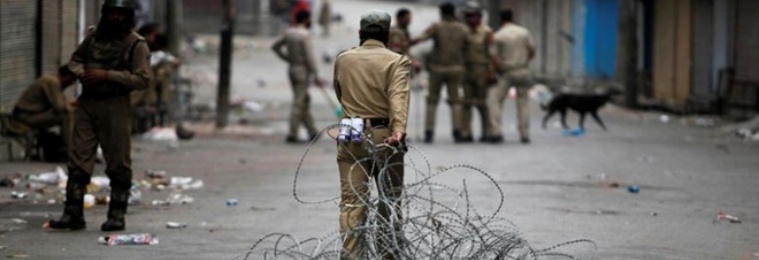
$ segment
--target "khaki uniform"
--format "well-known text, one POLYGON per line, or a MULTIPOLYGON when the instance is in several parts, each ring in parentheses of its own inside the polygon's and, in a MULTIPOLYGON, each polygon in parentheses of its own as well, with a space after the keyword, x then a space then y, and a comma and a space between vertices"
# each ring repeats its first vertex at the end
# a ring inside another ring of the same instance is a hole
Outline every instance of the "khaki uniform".
POLYGON ((13 112, 13 119, 32 128, 44 130, 57 125, 61 126, 61 134, 66 148, 71 144, 71 133, 73 125, 72 108, 69 106, 62 88, 61 83, 57 77, 52 75, 43 75, 25 90, 15 106, 13 112))
POLYGON ((106 166, 105 173, 111 180, 111 197, 108 214, 109 219, 123 220, 132 183, 131 154, 131 141, 130 137, 132 118, 132 108, 130 100, 130 92, 134 90, 143 90, 151 85, 152 75, 149 60, 149 49, 144 40, 135 31, 119 40, 99 40, 96 32, 91 32, 77 48, 70 60, 69 67, 80 78, 87 69, 103 69, 108 71, 107 81, 95 84, 83 84, 83 91, 79 98, 74 117, 73 146, 69 163, 69 179, 67 184, 66 203, 64 214, 80 212, 84 193, 93 173, 97 147, 102 146, 106 166))
MULTIPOLYGON (((343 106, 346 117, 358 117, 369 119, 388 119, 389 125, 372 125, 367 119, 364 133, 374 144, 382 144, 384 139, 391 136, 393 132, 405 132, 408 118, 409 95, 409 82, 411 62, 407 57, 388 50, 380 41, 368 40, 359 47, 346 51, 339 55, 335 63, 335 88, 338 98, 343 106)), ((390 148, 381 148, 373 153, 368 152, 371 145, 367 142, 359 143, 350 142, 345 144, 338 144, 337 162, 340 173, 341 199, 340 204, 340 232, 345 236, 343 245, 344 253, 343 259, 365 259, 362 255, 367 246, 360 235, 351 233, 353 228, 364 224, 369 193, 368 180, 374 178, 384 199, 379 208, 380 218, 388 221, 377 237, 391 237, 389 228, 400 231, 401 203, 398 199, 402 193, 403 177, 403 153, 394 153, 390 148), (381 166, 394 164, 380 175, 381 166)), ((378 249, 385 259, 391 259, 389 246, 383 246, 390 241, 381 240, 378 249)))
POLYGON ((409 55, 409 51, 411 44, 410 35, 407 29, 401 27, 397 25, 390 28, 388 47, 391 50, 397 53, 402 54, 409 55))
POLYGON ((429 91, 427 99, 427 106, 425 116, 425 130, 429 132, 433 131, 435 127, 436 113, 437 106, 440 98, 440 93, 444 83, 446 86, 448 97, 447 101, 451 107, 452 114, 451 114, 454 132, 458 132, 462 128, 461 115, 461 105, 462 103, 460 91, 464 78, 465 64, 464 53, 467 47, 467 36, 468 28, 463 24, 457 21, 453 18, 444 18, 443 21, 436 23, 426 30, 424 34, 419 40, 434 39, 434 48, 432 54, 427 60, 429 72, 429 91))
POLYGON ((472 118, 472 107, 475 107, 479 113, 482 125, 483 136, 487 136, 490 120, 486 102, 489 85, 488 78, 493 74, 492 58, 489 52, 492 39, 492 32, 490 28, 485 25, 481 25, 474 29, 470 29, 468 35, 468 47, 465 55, 466 61, 466 74, 464 86, 464 96, 462 116, 462 123, 461 134, 462 138, 472 138, 471 126, 472 118))
POLYGON ((494 35, 495 40, 494 49, 501 67, 498 85, 492 90, 491 97, 488 106, 490 111, 491 121, 490 132, 491 136, 502 136, 502 114, 504 101, 508 94, 509 87, 515 86, 517 93, 517 104, 518 130, 521 138, 529 138, 529 119, 528 92, 532 83, 532 77, 529 68, 529 63, 531 59, 529 56, 530 49, 534 49, 534 42, 528 30, 523 27, 509 23, 500 28, 494 35))
POLYGON ((289 77, 293 89, 294 97, 291 114, 289 136, 292 137, 297 137, 298 131, 301 124, 304 124, 309 134, 314 135, 319 132, 315 126, 313 117, 309 110, 310 104, 310 98, 308 91, 309 81, 317 75, 317 70, 310 33, 305 26, 300 25, 298 26, 289 28, 284 35, 273 44, 272 48, 277 55, 289 64, 289 77))

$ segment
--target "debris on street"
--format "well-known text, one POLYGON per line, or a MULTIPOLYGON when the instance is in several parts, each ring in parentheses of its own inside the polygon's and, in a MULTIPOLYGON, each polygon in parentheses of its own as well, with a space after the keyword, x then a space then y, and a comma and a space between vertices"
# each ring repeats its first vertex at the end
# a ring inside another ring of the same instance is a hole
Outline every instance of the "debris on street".
POLYGON ((730 223, 733 223, 738 224, 742 222, 738 217, 732 215, 726 214, 722 212, 719 212, 717 216, 717 220, 719 221, 726 220, 730 223))
POLYGON ((121 234, 117 234, 99 237, 98 241, 102 244, 111 246, 116 245, 155 245, 159 243, 158 237, 154 234, 150 233, 144 233, 142 234, 127 234, 125 235, 121 234))
POLYGON ((21 200, 26 198, 28 194, 24 192, 20 192, 12 191, 11 194, 11 198, 21 200))
POLYGON ((238 205, 238 200, 236 199, 229 199, 226 201, 226 205, 230 207, 234 207, 238 205))
POLYGON ((167 222, 166 227, 169 229, 182 229, 187 227, 187 224, 178 222, 167 222))
POLYGON ((574 129, 568 129, 563 131, 562 134, 565 136, 572 136, 576 137, 583 136, 585 133, 584 129, 580 128, 576 128, 574 129))
POLYGON ((631 193, 636 194, 640 192, 640 187, 636 185, 632 185, 628 186, 628 192, 631 193))

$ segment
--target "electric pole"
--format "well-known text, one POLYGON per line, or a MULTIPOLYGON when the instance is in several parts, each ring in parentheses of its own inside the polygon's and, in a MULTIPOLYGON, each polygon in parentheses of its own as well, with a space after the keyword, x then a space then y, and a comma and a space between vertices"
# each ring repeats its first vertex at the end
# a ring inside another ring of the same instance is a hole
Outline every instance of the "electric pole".
POLYGON ((220 59, 217 101, 216 128, 221 129, 228 125, 228 121, 231 81, 231 66, 233 46, 233 41, 236 13, 236 0, 224 0, 223 3, 224 13, 224 17, 221 30, 220 59))
POLYGON ((618 58, 616 67, 617 81, 624 86, 624 102, 626 107, 632 108, 637 106, 638 86, 637 74, 638 66, 638 50, 639 44, 638 40, 637 19, 639 5, 638 0, 619 0, 618 13, 618 29, 619 29, 617 54, 618 58))

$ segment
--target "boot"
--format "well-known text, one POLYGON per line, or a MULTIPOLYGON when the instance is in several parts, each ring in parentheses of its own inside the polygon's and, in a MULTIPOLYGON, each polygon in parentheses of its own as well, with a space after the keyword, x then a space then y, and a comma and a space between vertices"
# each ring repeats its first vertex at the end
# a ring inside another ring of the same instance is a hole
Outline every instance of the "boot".
POLYGON ((75 170, 69 170, 70 176, 67 182, 66 191, 66 199, 62 216, 56 220, 51 220, 48 222, 50 229, 59 229, 82 230, 86 228, 86 223, 83 216, 84 196, 86 192, 86 184, 81 184, 84 182, 89 183, 83 176, 89 176, 85 173, 79 172, 75 170))
POLYGON ((127 211, 128 201, 130 194, 130 189, 122 186, 127 186, 125 185, 120 185, 121 187, 116 186, 112 184, 111 199, 109 203, 109 207, 107 216, 108 220, 101 225, 101 231, 105 232, 122 231, 125 229, 125 215, 127 211))
POLYGON ((434 132, 431 130, 425 130, 424 135, 424 143, 429 143, 427 144, 433 143, 434 132))
POLYGON ((459 130, 453 130, 452 134, 454 141, 454 142, 458 143, 462 141, 461 131, 459 130))

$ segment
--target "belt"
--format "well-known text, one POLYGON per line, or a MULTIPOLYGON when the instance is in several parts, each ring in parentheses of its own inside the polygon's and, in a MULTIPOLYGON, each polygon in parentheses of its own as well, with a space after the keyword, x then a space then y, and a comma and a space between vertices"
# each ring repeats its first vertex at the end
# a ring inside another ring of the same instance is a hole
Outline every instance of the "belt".
POLYGON ((362 118, 364 121, 364 126, 366 127, 385 126, 389 126, 389 124, 390 120, 386 118, 362 118))
POLYGON ((368 127, 383 126, 389 126, 389 124, 390 120, 386 118, 366 118, 368 119, 364 119, 365 125, 370 126, 368 127))

